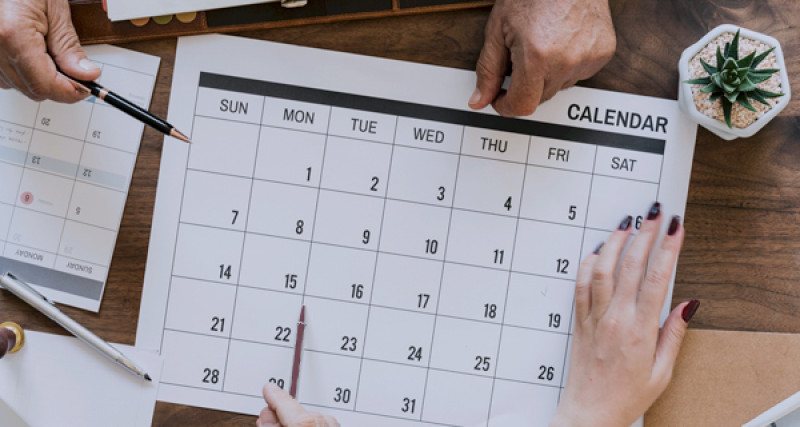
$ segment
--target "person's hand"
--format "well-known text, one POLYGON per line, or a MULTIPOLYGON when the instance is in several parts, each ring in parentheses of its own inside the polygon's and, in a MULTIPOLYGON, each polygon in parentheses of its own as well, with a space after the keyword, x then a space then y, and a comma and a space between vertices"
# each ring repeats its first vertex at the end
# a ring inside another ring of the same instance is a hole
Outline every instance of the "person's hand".
POLYGON ((683 239, 684 231, 677 216, 672 218, 667 234, 655 252, 645 273, 652 247, 658 236, 661 224, 660 204, 655 203, 623 256, 623 249, 631 233, 631 217, 627 217, 601 248, 585 258, 579 269, 576 282, 574 332, 566 387, 551 426, 629 426, 647 410, 667 386, 689 321, 700 304, 697 300, 681 303, 671 313, 659 331, 659 318, 683 239))
POLYGON ((0 0, 0 87, 5 89, 14 88, 36 101, 50 99, 61 102, 76 102, 87 97, 71 81, 56 71, 56 64, 66 73, 80 80, 96 80, 100 74, 100 69, 89 60, 81 47, 71 20, 69 5, 67 0, 0 0))
POLYGON ((613 56, 616 46, 616 39, 607 0, 496 0, 485 29, 485 40, 477 65, 477 87, 469 101, 469 106, 474 109, 481 109, 491 104, 498 113, 504 116, 526 116, 534 113, 539 104, 553 97, 557 92, 593 75, 603 67, 613 56), (513 69, 507 93, 501 87, 510 63, 513 69))
POLYGON ((339 427, 339 423, 332 416, 324 416, 320 414, 308 411, 294 399, 285 391, 273 383, 267 383, 263 388, 262 392, 267 405, 261 412, 257 422, 257 427, 339 427))

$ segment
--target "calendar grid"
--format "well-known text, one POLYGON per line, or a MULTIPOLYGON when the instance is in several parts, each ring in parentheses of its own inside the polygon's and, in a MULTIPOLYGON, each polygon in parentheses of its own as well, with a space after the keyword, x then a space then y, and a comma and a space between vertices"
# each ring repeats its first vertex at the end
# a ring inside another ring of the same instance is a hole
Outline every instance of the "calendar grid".
MULTIPOLYGON (((431 366, 431 355, 433 351, 437 321, 440 315, 439 310, 439 304, 441 300, 441 296, 442 284, 444 280, 445 269, 444 268, 447 262, 447 255, 449 247, 449 243, 455 202, 458 191, 458 186, 454 184, 452 200, 449 207, 449 217, 447 223, 447 229, 445 235, 445 245, 441 263, 441 271, 439 275, 437 291, 436 306, 434 313, 432 331, 430 342, 426 370, 425 381, 423 389, 422 401, 420 413, 420 419, 424 418, 426 405, 425 404, 428 387, 428 383, 431 366)), ((463 150, 463 126, 461 129, 461 138, 458 145, 458 153, 456 162, 455 175, 458 176, 461 164, 461 154, 463 150)))
MULTIPOLYGON (((74 179, 70 184, 70 192, 69 200, 67 203, 67 207, 72 206, 72 199, 74 195, 74 189, 80 173, 80 165, 76 170, 74 179)), ((61 244, 63 240, 65 230, 66 230, 66 223, 71 220, 68 219, 69 212, 67 212, 67 217, 64 218, 65 226, 62 227, 58 242, 56 256, 67 254, 61 254, 62 250, 61 244)), ((87 121, 83 140, 81 140, 81 149, 78 158, 79 166, 84 152, 86 139, 87 141, 90 127, 90 123, 87 121)), ((94 114, 95 103, 91 102, 90 117, 94 114)), ((113 254, 108 254, 108 260, 104 266, 110 265, 110 259, 113 254)), ((116 240, 117 232, 113 230, 114 236, 114 240, 116 240)), ((69 254, 71 258, 73 256, 69 254)))
MULTIPOLYGON (((0 202, 0 204, 13 207, 14 209, 22 211, 33 212, 40 215, 54 218, 58 218, 63 219, 63 217, 56 215, 44 212, 40 212, 26 207, 19 206, 15 206, 11 204, 3 202, 0 202)), ((76 223, 86 225, 113 232, 116 231, 115 229, 97 225, 92 223, 79 221, 75 220, 70 220, 76 223)), ((81 261, 90 262, 87 260, 83 260, 81 261)), ((38 250, 40 249, 32 248, 38 250)))
MULTIPOLYGON (((376 255, 376 261, 372 271, 371 288, 374 288, 378 268, 377 257, 379 257, 381 252, 381 244, 383 236, 383 230, 385 218, 388 192, 391 184, 391 174, 394 151, 397 134, 397 125, 399 117, 395 118, 395 125, 390 154, 384 193, 380 224, 378 230, 379 233, 375 251, 376 255)), ((360 390, 361 379, 361 375, 363 371, 364 351, 362 346, 362 354, 359 365, 359 372, 356 381, 355 401, 353 407, 356 412, 358 409, 358 398, 360 390)), ((369 296, 369 300, 367 303, 367 314, 365 323, 363 336, 365 340, 368 335, 370 314, 372 309, 372 300, 374 292, 370 291, 369 296)))
MULTIPOLYGON (((564 384, 574 310, 573 281, 578 262, 590 241, 610 232, 594 199, 596 182, 625 182, 640 199, 656 182, 646 174, 626 176, 598 166, 602 146, 606 161, 640 153, 645 164, 658 156, 663 169, 663 141, 626 135, 618 140, 607 132, 579 129, 570 132, 575 139, 551 135, 565 127, 448 110, 433 126, 403 103, 378 99, 337 97, 316 89, 270 86, 275 92, 243 92, 209 83, 203 72, 195 96, 191 131, 196 142, 188 147, 160 343, 166 357, 164 385, 258 398, 256 383, 268 381, 287 387, 297 313, 294 306, 309 305, 302 381, 322 381, 300 387, 302 404, 439 425, 453 425, 441 391, 449 381, 486 398, 479 411, 486 426, 500 412, 508 394, 520 392, 543 397, 542 409, 559 400, 564 384), (535 365, 555 371, 552 380, 530 367, 519 372, 521 343, 525 339, 542 340, 535 365), (454 143, 425 146, 420 136, 414 145, 405 140, 410 128, 444 129, 454 143), (196 345, 206 345, 209 354, 179 367, 176 353, 196 345), (558 163, 554 146, 560 156, 591 154, 591 164, 558 163), (545 211, 541 193, 555 199, 563 192, 558 211, 545 211), (243 225, 222 217, 231 206, 247 215, 243 225), (288 121, 289 113, 312 112, 320 122, 288 121), (429 295, 430 308, 414 307, 409 294, 429 295), (209 143, 223 137, 230 140, 223 153, 209 143), (394 329, 403 339, 390 344, 385 334, 394 329), (397 225, 416 221, 420 229, 397 230, 397 225), (293 272, 304 272, 295 289, 289 282, 293 272), (223 136, 207 135, 212 127, 228 129, 223 136), (540 241, 560 245, 546 254, 540 241), (400 282, 408 286, 401 302, 397 293, 400 282), (438 204, 430 193, 437 185, 441 194, 438 204), (554 143, 533 139, 538 131, 554 143), (379 385, 385 375, 395 375, 391 383, 379 385), (386 394, 387 401, 375 400, 376 390, 386 394), (206 242, 215 246, 206 251, 196 246, 206 242), (224 267, 217 281, 215 265, 224 267), (525 302, 541 304, 527 311, 525 302), (565 198, 575 192, 583 201, 565 198), (288 175, 307 168, 302 177, 288 175), (358 125, 365 136, 355 136, 358 125)), ((425 114, 446 109, 427 107, 425 114)))
MULTIPOLYGON (((472 267, 499 272, 506 272, 509 271, 501 268, 481 266, 477 264, 472 264, 450 260, 446 263, 457 266, 472 267)), ((557 276, 521 271, 511 271, 511 273, 518 275, 560 280, 565 280, 557 276)), ((361 252, 374 253, 373 250, 333 244, 316 242, 316 245, 336 248, 349 249, 361 252)), ((216 280, 206 279, 202 279, 192 276, 176 274, 174 277, 196 280, 202 280, 209 283, 219 284, 229 286, 238 286, 235 284, 216 280)), ((382 252, 382 254, 420 260, 430 260, 429 258, 392 252, 382 252)), ((254 233, 247 233, 250 234, 264 236, 282 240, 306 242, 302 240, 289 238, 282 236, 265 235, 254 233)), ((357 303, 343 299, 332 298, 321 296, 311 296, 311 297, 364 305, 363 303, 357 303)), ((290 292, 270 289, 269 291, 296 295, 296 292, 290 292)), ((587 230, 608 232, 612 230, 586 228, 587 230)), ((264 289, 259 287, 244 285, 238 285, 255 289, 264 289)), ((204 227, 208 229, 214 227, 204 227)), ((203 226, 198 227, 203 228, 203 226)))
MULTIPOLYGON (((35 118, 38 117, 41 108, 41 104, 39 104, 36 110, 36 114, 34 117, 34 122, 30 127, 16 123, 11 123, 16 125, 25 127, 29 129, 32 134, 35 129, 35 118)), ((19 194, 21 190, 22 186, 22 179, 20 179, 17 190, 15 194, 19 194)), ((14 216, 16 212, 16 209, 12 209, 12 212, 9 224, 13 223, 14 216)), ((30 141, 26 150, 25 156, 26 160, 30 153, 30 141)), ((6 240, 8 243, 8 238, 11 230, 9 225, 9 229, 6 236, 6 240)), ((22 165, 23 172, 24 174, 24 165, 22 165)), ((16 200, 14 206, 12 207, 16 207, 16 200)))
MULTIPOLYGON (((232 311, 236 313, 236 307, 238 300, 238 293, 240 286, 239 280, 243 263, 239 261, 237 276, 237 283, 235 284, 235 288, 232 311)), ((250 206, 253 196, 254 178, 250 180, 249 195, 247 199, 247 209, 248 215, 245 217, 244 230, 248 229, 250 206)), ((227 376, 229 356, 226 356, 222 379, 221 390, 225 392, 225 384, 227 376)), ((246 242, 246 233, 243 235, 239 259, 243 260, 246 242)), ((255 170, 260 144, 256 144, 256 152, 253 161, 253 170, 255 170)), ((226 350, 226 355, 230 355, 230 346, 233 339, 229 336, 228 341, 228 346, 226 350)), ((230 323, 230 329, 232 330, 235 325, 235 318, 231 318, 230 323)), ((258 127, 258 137, 260 141, 262 127, 258 127)))
MULTIPOLYGON (((492 159, 496 161, 519 165, 533 166, 537 168, 568 172, 588 176, 598 176, 612 178, 619 178, 612 175, 606 175, 598 173, 585 172, 553 167, 536 165, 531 165, 520 162, 516 162, 498 159, 492 159)), ((308 188, 319 188, 301 183, 292 183, 262 178, 253 178, 258 181, 277 183, 293 186, 308 188)), ((351 194, 379 199, 383 199, 383 196, 367 195, 355 192, 331 188, 327 188, 323 187, 322 190, 347 194, 351 194)), ((417 201, 388 197, 387 200, 394 201, 404 201, 414 203, 424 204, 432 206, 441 206, 441 205, 417 201)), ((207 171, 193 168, 187 170, 223 176, 237 176, 234 175, 211 171, 207 171)), ((637 179, 633 178, 625 178, 626 181, 636 182, 648 184, 657 184, 657 182, 637 179)), ((483 157, 466 154, 461 154, 464 158, 483 159, 483 157)), ((420 148, 414 148, 417 150, 438 153, 442 152, 433 150, 427 150, 420 148)), ((508 215, 497 214, 489 212, 485 213, 492 215, 499 215, 507 217, 508 215)), ((454 209, 470 211, 468 209, 456 207, 454 209)), ((371 142, 377 144, 388 145, 372 141, 362 141, 365 142, 371 142)), ((524 219, 533 219, 531 218, 521 218, 524 219)), ((482 211, 473 211, 477 213, 482 211)))
MULTIPOLYGON (((77 182, 89 184, 97 187, 101 187, 107 190, 120 194, 126 194, 127 190, 122 190, 106 184, 86 180, 76 177, 72 178, 77 182)), ((42 169, 31 169, 40 174, 58 178, 70 178, 63 174, 42 169)), ((101 147, 104 149, 108 149, 108 147, 90 143, 85 141, 84 145, 88 145, 92 146, 101 147)), ((0 164, 5 164, 15 166, 14 163, 2 160, 0 160, 0 164)), ((43 214, 58 217, 60 216, 58 215, 49 214, 45 212, 40 212, 43 214)), ((122 153, 133 154, 120 150, 116 150, 122 153)), ((25 207, 17 206, 19 208, 26 209, 25 207)), ((54 134, 52 134, 58 136, 60 135, 54 134)), ((75 166, 78 167, 77 163, 75 166)))
MULTIPOLYGON (((511 244, 512 252, 509 262, 508 279, 507 279, 503 305, 504 309, 500 325, 500 330, 497 347, 498 349, 490 396, 487 414, 487 426, 490 421, 492 414, 492 405, 494 398, 494 391, 497 380, 497 370, 496 366, 500 364, 503 333, 505 326, 505 318, 507 313, 508 301, 508 297, 510 292, 514 262, 517 253, 516 248, 517 240, 519 232, 519 226, 521 219, 521 207, 516 216, 514 237, 511 244)), ((520 208, 524 202, 524 192, 527 173, 529 166, 526 165, 523 170, 522 182, 521 187, 519 204, 520 208)), ((531 137, 528 137, 527 148, 525 158, 529 160, 530 152, 530 147, 533 143, 531 137)))
MULTIPOLYGON (((308 278, 311 262, 311 257, 314 243, 314 236, 316 229, 320 195, 322 191, 321 182, 322 173, 324 173, 325 161, 328 144, 330 125, 330 120, 329 118, 325 134, 325 139, 320 166, 319 176, 320 178, 316 186, 316 196, 314 210, 314 220, 312 226, 306 262, 306 266, 303 283, 303 288, 301 300, 301 305, 305 304, 307 280, 308 278)), ((328 117, 330 118, 332 110, 332 107, 328 107, 328 117)), ((293 184, 277 181, 274 182, 286 185, 291 185, 293 184)))
MULTIPOLYGON (((492 325, 497 325, 497 322, 490 322, 467 317, 444 314, 441 313, 434 316, 438 317, 456 320, 473 322, 492 325)), ((506 326, 533 331, 544 332, 566 336, 572 335, 568 332, 556 331, 540 328, 528 326, 522 326, 514 324, 509 324, 506 326)), ((401 308, 385 305, 373 304, 372 306, 378 308, 400 311, 411 314, 421 314, 433 317, 433 314, 405 308, 401 308)), ((361 303, 328 297, 322 296, 315 296, 312 298, 351 305, 365 305, 361 303)), ((240 286, 238 287, 254 290, 264 291, 264 289, 258 287, 243 285, 228 284, 220 282, 209 282, 219 285, 231 287, 240 286)), ((169 330, 177 332, 183 332, 208 337, 218 337, 218 335, 191 331, 187 331, 165 327, 164 330, 169 330)), ((281 293, 287 295, 296 295, 295 293, 277 290, 268 290, 273 293, 281 293)), ((290 345, 286 345, 269 343, 261 343, 261 344, 285 347, 291 347, 290 345)), ((258 341, 236 338, 233 339, 246 342, 260 343, 258 341)), ((189 279, 194 280, 194 278, 179 276, 175 276, 176 278, 189 279)), ((338 353, 329 353, 333 355, 338 353)))
MULTIPOLYGON (((564 389, 567 372, 567 362, 571 348, 573 322, 575 313, 575 300, 573 297, 569 319, 569 323, 567 331, 568 335, 568 343, 565 347, 564 355, 562 364, 563 368, 561 372, 559 396, 558 399, 560 401, 564 389)), ((586 205, 590 207, 592 195, 592 188, 594 181, 594 172, 596 171, 598 151, 595 149, 592 171, 593 173, 590 182, 586 205)), ((583 253, 583 249, 586 241, 586 229, 588 218, 588 214, 584 219, 584 232, 581 241, 581 253, 583 253)))

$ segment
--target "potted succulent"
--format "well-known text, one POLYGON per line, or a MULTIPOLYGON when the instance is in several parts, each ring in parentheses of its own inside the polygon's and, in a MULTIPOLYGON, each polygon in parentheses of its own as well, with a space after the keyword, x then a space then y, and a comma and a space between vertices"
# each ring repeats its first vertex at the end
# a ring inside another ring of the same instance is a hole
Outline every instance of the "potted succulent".
POLYGON ((721 25, 711 31, 699 41, 684 51, 679 62, 680 81, 679 92, 679 105, 696 122, 726 140, 752 136, 781 111, 788 103, 790 96, 789 82, 782 51, 779 42, 771 37, 732 25, 721 25))

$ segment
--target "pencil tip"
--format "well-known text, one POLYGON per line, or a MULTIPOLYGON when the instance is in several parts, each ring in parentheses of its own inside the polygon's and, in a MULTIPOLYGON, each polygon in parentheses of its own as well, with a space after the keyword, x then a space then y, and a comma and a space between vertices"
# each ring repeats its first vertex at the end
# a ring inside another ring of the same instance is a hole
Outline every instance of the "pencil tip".
POLYGON ((145 372, 144 377, 144 379, 148 381, 152 382, 152 381, 151 377, 147 374, 145 372))
POLYGON ((182 141, 187 143, 191 143, 191 140, 184 134, 178 130, 174 128, 170 131, 170 136, 174 137, 182 141))
POLYGON ((300 319, 301 322, 304 322, 306 306, 304 304, 301 308, 300 319))

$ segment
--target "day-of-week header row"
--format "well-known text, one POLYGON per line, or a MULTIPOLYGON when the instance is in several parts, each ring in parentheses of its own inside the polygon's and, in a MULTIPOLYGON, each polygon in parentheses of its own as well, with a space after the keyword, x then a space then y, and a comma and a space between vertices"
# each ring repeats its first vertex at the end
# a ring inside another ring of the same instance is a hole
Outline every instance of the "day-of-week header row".
POLYGON ((660 175, 662 156, 657 154, 587 144, 440 122, 400 117, 379 113, 240 93, 235 93, 202 87, 198 95, 196 115, 257 125, 271 126, 378 142, 423 148, 457 154, 464 154, 501 160, 545 166, 590 173, 592 172, 653 182, 657 182, 660 175))

